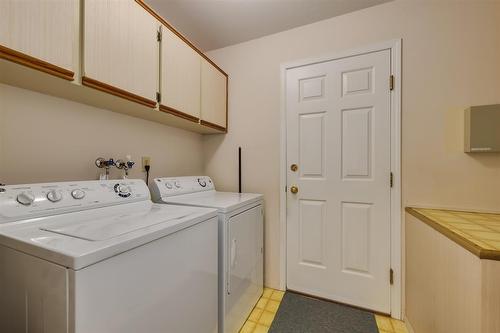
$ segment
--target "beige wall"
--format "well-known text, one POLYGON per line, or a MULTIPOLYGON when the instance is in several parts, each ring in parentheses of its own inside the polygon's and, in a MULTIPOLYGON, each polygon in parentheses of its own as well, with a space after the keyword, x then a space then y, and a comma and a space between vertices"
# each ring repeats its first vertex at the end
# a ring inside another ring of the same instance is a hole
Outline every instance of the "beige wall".
MULTIPOLYGON (((151 176, 200 174, 203 170, 202 139, 201 135, 136 118, 46 95, 6 85, 0 84, 0 181, 8 184, 53 181, 96 179, 98 172, 93 161, 98 157, 124 158, 129 153, 138 165, 131 172, 130 177, 144 178, 141 168, 141 156, 150 156, 152 160, 151 176)), ((111 177, 120 177, 121 172, 113 167, 111 177)))
POLYGON ((320 56, 396 38, 403 39, 403 162, 403 205, 419 205, 493 210, 500 210, 500 155, 468 155, 463 152, 463 109, 471 105, 500 103, 500 1, 396 1, 208 53, 230 75, 229 94, 229 135, 204 137, 206 173, 212 176, 218 186, 228 190, 236 190, 236 150, 239 145, 243 147, 244 190, 264 193, 266 200, 266 284, 277 288, 279 281, 279 235, 280 91, 280 63, 320 56))

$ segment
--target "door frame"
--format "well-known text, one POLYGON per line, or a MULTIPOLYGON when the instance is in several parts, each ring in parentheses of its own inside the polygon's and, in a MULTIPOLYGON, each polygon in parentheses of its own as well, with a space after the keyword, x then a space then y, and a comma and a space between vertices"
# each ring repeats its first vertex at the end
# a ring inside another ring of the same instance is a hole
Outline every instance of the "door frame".
POLYGON ((402 239, 404 239, 404 230, 402 224, 401 175, 401 69, 402 39, 396 39, 349 50, 337 52, 333 54, 316 58, 312 58, 281 64, 280 69, 281 92, 280 105, 281 126, 280 163, 280 283, 279 288, 286 291, 287 281, 286 271, 287 243, 287 195, 286 191, 287 181, 287 155, 286 94, 286 71, 293 68, 335 60, 343 58, 386 50, 390 50, 391 62, 391 73, 394 77, 394 85, 391 95, 391 171, 393 175, 393 185, 390 196, 390 228, 391 232, 390 239, 390 260, 394 275, 394 282, 390 287, 391 307, 391 317, 398 319, 402 318, 403 295, 402 291, 403 275, 402 263, 404 250, 402 246, 402 239))

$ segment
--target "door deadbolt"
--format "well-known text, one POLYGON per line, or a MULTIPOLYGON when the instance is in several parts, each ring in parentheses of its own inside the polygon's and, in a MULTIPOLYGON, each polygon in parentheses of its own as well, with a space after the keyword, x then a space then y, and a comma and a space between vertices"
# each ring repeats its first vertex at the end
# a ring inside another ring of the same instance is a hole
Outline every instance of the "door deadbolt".
POLYGON ((292 164, 290 167, 291 171, 296 172, 298 169, 298 165, 296 164, 292 164))
POLYGON ((294 194, 298 193, 298 187, 296 186, 291 186, 290 191, 292 191, 290 192, 294 194))

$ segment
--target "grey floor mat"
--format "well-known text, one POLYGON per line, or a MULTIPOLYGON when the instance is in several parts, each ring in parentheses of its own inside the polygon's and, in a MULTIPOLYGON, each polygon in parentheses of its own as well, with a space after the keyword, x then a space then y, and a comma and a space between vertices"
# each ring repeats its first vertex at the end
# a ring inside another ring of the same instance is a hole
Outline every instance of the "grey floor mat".
POLYGON ((331 302, 316 299, 295 293, 287 291, 284 296, 274 320, 268 333, 378 333, 378 329, 376 323, 374 315, 370 312, 331 302))

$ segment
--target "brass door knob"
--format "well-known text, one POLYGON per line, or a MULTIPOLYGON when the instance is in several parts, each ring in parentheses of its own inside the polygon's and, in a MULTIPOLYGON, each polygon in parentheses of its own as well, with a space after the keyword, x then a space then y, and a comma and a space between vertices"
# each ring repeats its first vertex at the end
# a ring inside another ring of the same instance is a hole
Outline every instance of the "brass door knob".
POLYGON ((294 194, 298 193, 298 187, 296 186, 291 186, 290 191, 292 191, 290 192, 294 194))

